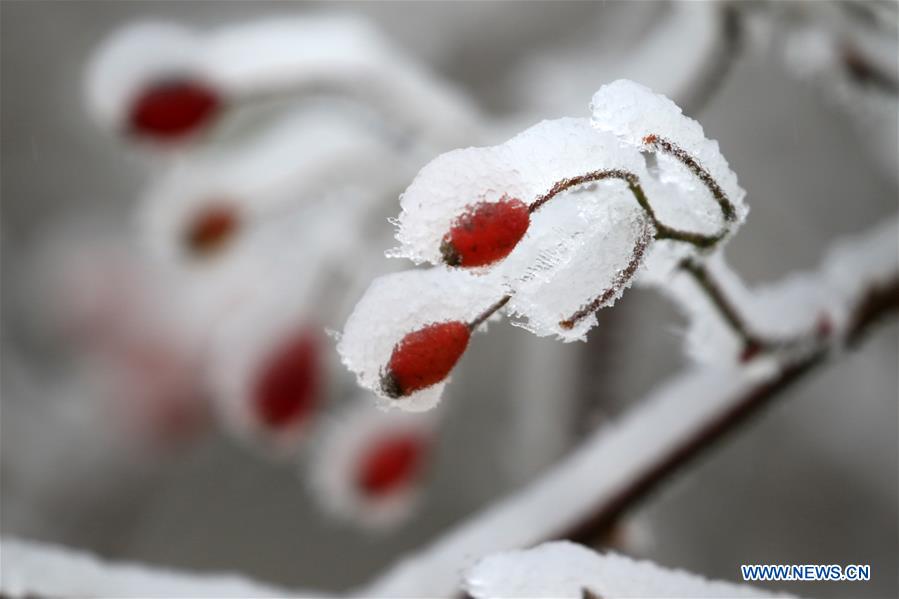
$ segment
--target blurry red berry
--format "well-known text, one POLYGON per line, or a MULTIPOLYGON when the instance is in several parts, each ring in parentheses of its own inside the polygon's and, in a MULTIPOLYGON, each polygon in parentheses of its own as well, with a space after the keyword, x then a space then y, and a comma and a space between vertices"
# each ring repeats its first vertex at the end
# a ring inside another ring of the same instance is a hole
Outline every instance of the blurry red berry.
POLYGON ((451 266, 474 267, 487 265, 503 258, 509 254, 524 235, 529 225, 529 213, 528 206, 519 200, 512 198, 504 198, 497 202, 481 202, 469 208, 467 212, 457 219, 441 244, 441 250, 445 263, 451 266))
POLYGON ((433 385, 445 379, 466 349, 470 336, 468 324, 456 321, 433 324, 407 335, 395 346, 381 381, 382 389, 389 397, 399 398, 433 385))
POLYGON ((133 103, 129 117, 130 129, 137 134, 161 139, 172 140, 190 134, 207 124, 218 112, 221 107, 221 99, 215 90, 199 82, 188 79, 173 79, 159 82, 144 90, 133 103))
POLYGON ((321 380, 318 340, 316 336, 308 331, 304 331, 290 338, 269 355, 255 383, 253 397, 255 414, 264 425, 274 429, 278 429, 291 426, 309 418, 317 402, 321 380))
POLYGON ((401 489, 418 479, 421 472, 427 447, 425 440, 418 434, 404 434, 378 440, 363 457, 356 473, 356 485, 365 495, 379 497, 401 489))
POLYGON ((833 322, 827 313, 823 313, 819 315, 816 324, 816 334, 818 338, 823 339, 830 337, 833 332, 833 322))
POLYGON ((222 248, 236 233, 239 226, 239 218, 234 208, 227 205, 217 205, 206 208, 193 217, 185 233, 185 244, 191 253, 197 255, 207 255, 222 248))
POLYGON ((760 354, 764 348, 761 344, 755 341, 749 341, 744 346, 740 356, 740 363, 746 363, 752 360, 760 354))

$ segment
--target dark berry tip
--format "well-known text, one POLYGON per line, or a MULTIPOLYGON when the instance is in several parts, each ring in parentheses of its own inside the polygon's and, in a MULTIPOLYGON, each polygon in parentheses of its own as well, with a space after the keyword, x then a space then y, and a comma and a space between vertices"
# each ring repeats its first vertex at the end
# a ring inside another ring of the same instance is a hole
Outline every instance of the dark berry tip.
POLYGON ((399 399, 405 395, 397 379, 391 371, 389 370, 382 372, 380 384, 382 392, 391 399, 399 399))
POLYGON ((445 264, 452 267, 456 267, 460 266, 462 262, 460 254, 457 251, 451 240, 448 237, 443 239, 440 248, 441 255, 445 264))

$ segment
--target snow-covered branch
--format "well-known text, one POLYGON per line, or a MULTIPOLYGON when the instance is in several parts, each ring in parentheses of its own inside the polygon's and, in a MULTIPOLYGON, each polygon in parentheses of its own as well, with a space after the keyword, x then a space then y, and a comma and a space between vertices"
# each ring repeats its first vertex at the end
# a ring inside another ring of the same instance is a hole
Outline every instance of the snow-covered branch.
POLYGON ((732 431, 804 375, 839 355, 842 348, 855 342, 875 322, 899 309, 899 259, 897 255, 897 222, 895 218, 867 236, 838 247, 826 258, 817 273, 788 279, 767 290, 757 290, 756 295, 764 296, 772 316, 796 303, 796 289, 814 287, 832 320, 825 335, 808 334, 815 341, 800 352, 767 355, 744 364, 695 366, 661 385, 618 423, 597 431, 555 468, 523 490, 477 514, 417 554, 410 556, 359 592, 365 596, 452 595, 458 586, 460 573, 480 557, 498 551, 527 547, 552 538, 595 536, 662 482, 712 443, 732 431))
MULTIPOLYGON (((307 592, 290 591, 259 583, 231 574, 197 575, 127 563, 109 563, 85 553, 35 542, 6 538, 0 546, 0 596, 13 598, 26 597, 200 597, 220 598, 229 597, 278 597, 311 595, 307 592)), ((323 597, 323 593, 315 592, 314 596, 323 597)))
POLYGON ((468 594, 475 599, 550 597, 561 599, 583 599, 633 597, 673 597, 708 598, 769 597, 774 596, 758 588, 708 580, 688 572, 663 568, 647 561, 639 561, 613 553, 599 554, 587 548, 565 541, 542 544, 532 549, 500 553, 483 559, 466 574, 465 585, 468 594))

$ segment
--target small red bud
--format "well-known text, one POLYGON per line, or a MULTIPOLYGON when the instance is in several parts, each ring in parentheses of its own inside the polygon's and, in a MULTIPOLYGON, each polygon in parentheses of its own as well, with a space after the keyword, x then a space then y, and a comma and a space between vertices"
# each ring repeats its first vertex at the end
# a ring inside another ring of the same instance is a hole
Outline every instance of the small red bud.
POLYGON ((441 250, 445 263, 451 266, 474 267, 487 265, 503 258, 509 254, 524 235, 529 225, 529 213, 528 206, 519 200, 512 198, 504 198, 497 202, 482 202, 468 208, 467 212, 457 218, 450 231, 443 239, 441 250))
POLYGON ((204 84, 188 79, 175 79, 158 82, 142 92, 135 100, 129 116, 129 122, 132 132, 144 136, 167 140, 177 139, 193 132, 207 124, 218 112, 221 107, 221 99, 215 90, 204 84))
POLYGON ((395 346, 381 381, 382 390, 390 397, 399 398, 433 385, 445 379, 466 349, 470 336, 468 324, 456 321, 451 321, 430 325, 407 335, 395 346))
POLYGON ((274 429, 290 426, 309 417, 317 401, 320 384, 318 345, 315 335, 307 331, 303 331, 286 341, 269 356, 255 382, 253 398, 255 414, 262 423, 274 429))
POLYGON ((381 497, 406 487, 420 475, 427 447, 426 441, 420 435, 406 434, 404 435, 380 439, 363 457, 356 475, 356 485, 366 496, 381 497))
POLYGON ((750 341, 745 344, 740 356, 740 363, 746 363, 752 360, 762 352, 763 346, 755 341, 750 341))
POLYGON ((216 205, 205 209, 193 217, 184 236, 184 242, 192 255, 209 255, 222 248, 234 236, 239 226, 239 219, 237 213, 232 207, 225 205, 216 205))

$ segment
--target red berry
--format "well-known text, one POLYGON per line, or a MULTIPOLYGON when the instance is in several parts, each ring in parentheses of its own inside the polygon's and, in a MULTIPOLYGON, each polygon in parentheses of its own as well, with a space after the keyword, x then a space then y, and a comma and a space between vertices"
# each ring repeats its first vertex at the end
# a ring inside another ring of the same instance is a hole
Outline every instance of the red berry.
POLYGON ((529 225, 529 213, 528 206, 519 200, 512 198, 504 198, 497 202, 482 202, 468 208, 468 211, 457 219, 449 232, 444 238, 441 248, 444 260, 449 266, 477 267, 490 264, 507 256, 525 234, 529 225))
POLYGON ((188 79, 176 79, 158 82, 142 92, 133 104, 129 117, 131 130, 137 134, 167 140, 179 138, 197 130, 209 122, 217 113, 221 106, 221 99, 215 90, 204 84, 188 79))
POLYGON ((405 434, 405 435, 379 439, 363 457, 356 474, 356 487, 367 496, 380 497, 406 487, 420 475, 427 447, 425 439, 416 434, 405 434))
POLYGON ((276 349, 267 359, 259 376, 255 382, 253 398, 255 412, 259 420, 268 427, 275 429, 291 426, 308 418, 315 406, 320 385, 318 345, 316 336, 308 331, 303 331, 289 339, 276 349))
POLYGON ((227 205, 214 205, 206 208, 193 217, 185 234, 185 243, 191 253, 197 255, 207 255, 222 248, 235 234, 239 226, 239 218, 234 208, 227 205))
POLYGON ((435 384, 446 378, 466 349, 471 334, 467 324, 455 321, 429 325, 407 335, 395 346, 381 381, 382 389, 389 397, 396 398, 402 397, 435 384))

